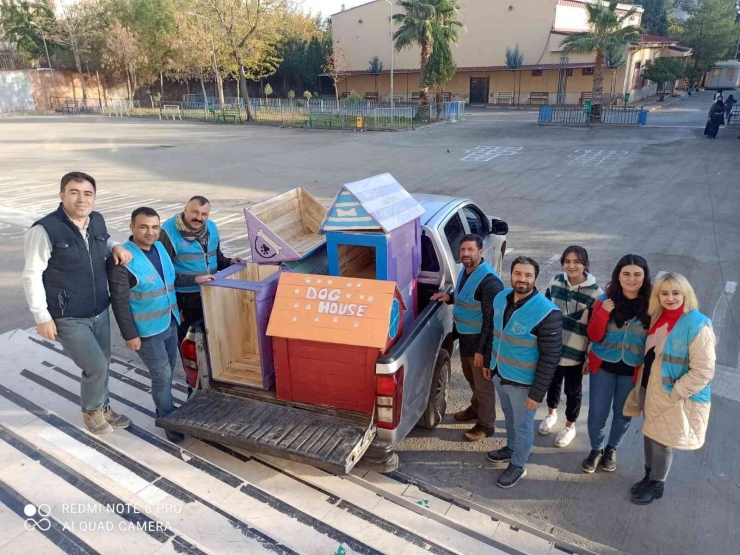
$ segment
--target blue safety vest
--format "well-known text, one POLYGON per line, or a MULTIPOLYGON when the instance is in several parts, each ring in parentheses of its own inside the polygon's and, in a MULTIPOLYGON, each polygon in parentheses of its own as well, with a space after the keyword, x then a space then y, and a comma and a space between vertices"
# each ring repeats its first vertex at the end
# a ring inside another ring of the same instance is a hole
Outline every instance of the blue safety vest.
MULTIPOLYGON (((205 221, 209 234, 208 253, 205 253, 197 240, 189 241, 183 238, 176 225, 176 215, 163 224, 162 229, 166 232, 175 251, 175 255, 172 260, 177 275, 186 275, 197 276, 217 273, 217 251, 220 239, 216 225, 209 220, 205 221)), ((199 292, 201 288, 197 285, 184 287, 180 286, 176 287, 177 293, 186 293, 199 292)))
MULTIPOLYGON (((623 361, 630 366, 638 366, 642 364, 644 359, 645 345, 648 333, 643 324, 638 318, 634 318, 620 328, 610 317, 605 336, 601 341, 592 343, 591 349, 601 360, 614 363, 623 361)), ((605 293, 598 298, 602 303, 609 298, 605 293)))
POLYGON ((476 300, 474 296, 477 289, 481 282, 487 275, 492 274, 500 280, 501 279, 495 271, 488 263, 484 261, 471 273, 461 291, 461 284, 466 270, 464 267, 458 278, 455 293, 455 302, 453 312, 453 316, 458 333, 463 334, 477 334, 481 332, 483 320, 483 316, 480 302, 476 300))
MULTIPOLYGON (((663 387, 669 394, 672 390, 675 382, 689 371, 689 346, 705 326, 712 326, 711 320, 697 310, 691 310, 680 318, 666 338, 662 357, 661 370, 663 387)), ((708 385, 699 392, 689 397, 694 401, 706 403, 710 401, 710 386, 708 385)))
POLYGON ((499 374, 502 378, 522 384, 530 385, 534 382, 536 369, 539 358, 539 351, 537 343, 537 337, 531 333, 536 326, 553 311, 559 311, 558 307, 539 292, 535 293, 522 307, 514 311, 505 328, 503 324, 508 295, 513 292, 513 288, 508 288, 498 294, 494 300, 494 324, 492 356, 499 374))
POLYGON ((135 243, 128 241, 124 245, 133 255, 132 260, 126 267, 136 280, 136 284, 130 291, 130 299, 129 303, 136 327, 140 337, 150 337, 163 332, 168 329, 173 314, 179 325, 180 320, 174 288, 175 274, 175 269, 163 245, 158 240, 153 244, 159 254, 164 274, 164 281, 145 254, 135 243))

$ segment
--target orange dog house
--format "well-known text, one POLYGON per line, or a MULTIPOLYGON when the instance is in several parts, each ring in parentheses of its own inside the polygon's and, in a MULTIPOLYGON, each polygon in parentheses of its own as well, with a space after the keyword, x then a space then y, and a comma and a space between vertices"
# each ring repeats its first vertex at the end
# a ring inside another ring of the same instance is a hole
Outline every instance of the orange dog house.
POLYGON ((281 273, 267 332, 273 342, 277 396, 280 400, 320 405, 372 414, 375 401, 375 364, 378 357, 387 352, 402 335, 404 302, 395 282, 317 275, 281 273))

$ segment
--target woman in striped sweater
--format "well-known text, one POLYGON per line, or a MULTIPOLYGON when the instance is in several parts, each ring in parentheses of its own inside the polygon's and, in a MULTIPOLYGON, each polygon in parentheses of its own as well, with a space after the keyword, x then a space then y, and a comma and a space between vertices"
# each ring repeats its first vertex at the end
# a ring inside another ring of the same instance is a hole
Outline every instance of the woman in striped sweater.
POLYGON ((548 414, 539 427, 539 434, 548 435, 557 422, 557 412, 564 381, 566 400, 566 425, 556 436, 555 443, 556 447, 565 447, 575 438, 576 432, 575 423, 581 410, 583 374, 588 373, 587 353, 589 344, 587 326, 595 302, 602 293, 594 278, 588 271, 589 265, 588 254, 585 248, 574 245, 566 248, 561 257, 561 262, 564 272, 555 276, 548 285, 545 295, 559 307, 563 316, 563 347, 562 356, 547 394, 548 414))

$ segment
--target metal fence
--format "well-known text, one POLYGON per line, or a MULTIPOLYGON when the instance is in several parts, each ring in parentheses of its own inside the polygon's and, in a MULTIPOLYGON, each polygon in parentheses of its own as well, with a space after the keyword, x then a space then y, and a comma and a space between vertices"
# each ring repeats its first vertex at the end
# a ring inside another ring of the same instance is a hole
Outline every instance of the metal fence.
POLYGON ((604 124, 631 125, 646 125, 648 112, 642 107, 631 107, 627 106, 619 107, 613 107, 602 106, 598 118, 594 120, 591 115, 589 107, 583 107, 560 105, 545 105, 540 107, 538 120, 539 124, 586 124, 597 122, 604 124))
POLYGON ((730 113, 726 120, 726 125, 729 126, 740 125, 740 109, 733 109, 730 113))

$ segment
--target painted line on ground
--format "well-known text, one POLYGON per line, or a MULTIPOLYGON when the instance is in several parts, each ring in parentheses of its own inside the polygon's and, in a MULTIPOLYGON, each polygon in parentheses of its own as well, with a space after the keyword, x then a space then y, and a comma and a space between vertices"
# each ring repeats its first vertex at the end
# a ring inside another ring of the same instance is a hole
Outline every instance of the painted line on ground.
MULTIPOLYGON (((106 223, 112 223, 132 218, 130 214, 125 214, 127 215, 119 216, 106 220, 106 223)), ((176 206, 180 206, 181 203, 175 203, 177 204, 172 204, 164 207, 163 210, 171 208, 176 206)), ((136 203, 142 206, 147 206, 145 205, 140 203, 136 203)), ((156 210, 158 210, 156 208, 152 207, 156 210)))
POLYGON ((234 221, 236 221, 239 219, 243 219, 244 217, 243 213, 238 213, 240 214, 234 214, 220 218, 221 219, 212 220, 213 222, 217 224, 221 224, 225 225, 234 221))

